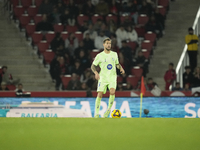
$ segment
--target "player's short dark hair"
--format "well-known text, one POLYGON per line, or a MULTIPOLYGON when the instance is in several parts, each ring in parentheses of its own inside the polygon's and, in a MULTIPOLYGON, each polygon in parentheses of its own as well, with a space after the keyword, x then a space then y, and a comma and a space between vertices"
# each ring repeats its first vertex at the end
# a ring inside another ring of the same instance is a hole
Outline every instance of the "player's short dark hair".
POLYGON ((110 38, 106 38, 103 40, 103 44, 104 43, 107 41, 111 41, 111 39, 110 38))

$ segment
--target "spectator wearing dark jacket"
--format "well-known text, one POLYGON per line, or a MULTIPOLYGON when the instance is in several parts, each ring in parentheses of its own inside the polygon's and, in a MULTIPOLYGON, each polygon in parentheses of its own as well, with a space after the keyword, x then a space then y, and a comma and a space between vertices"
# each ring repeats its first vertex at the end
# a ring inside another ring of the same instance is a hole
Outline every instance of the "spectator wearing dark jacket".
POLYGON ((78 76, 74 73, 73 72, 72 77, 68 84, 67 89, 68 90, 80 90, 81 88, 81 82, 78 80, 78 76))
POLYGON ((190 66, 186 66, 185 68, 185 72, 183 74, 183 85, 188 84, 189 84, 190 88, 192 86, 193 80, 193 74, 192 74, 190 66))
POLYGON ((47 17, 44 13, 41 23, 40 21, 36 26, 36 31, 48 32, 49 31, 54 31, 53 27, 51 23, 47 21, 47 17))
POLYGON ((51 49, 55 52, 56 52, 57 48, 61 46, 59 45, 63 45, 64 47, 65 44, 63 39, 62 38, 60 33, 56 33, 56 35, 52 41, 50 45, 51 45, 51 49))
POLYGON ((53 5, 48 1, 50 0, 44 0, 40 6, 39 7, 39 12, 38 10, 39 14, 50 14, 51 13, 53 9, 53 5))

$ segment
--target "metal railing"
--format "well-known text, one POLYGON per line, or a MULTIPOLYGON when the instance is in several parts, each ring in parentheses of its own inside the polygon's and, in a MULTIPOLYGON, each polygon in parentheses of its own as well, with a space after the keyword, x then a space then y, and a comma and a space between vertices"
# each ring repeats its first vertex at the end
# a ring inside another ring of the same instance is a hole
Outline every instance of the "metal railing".
MULTIPOLYGON (((183 87, 183 79, 182 77, 184 76, 182 76, 185 70, 184 67, 188 65, 189 65, 189 58, 187 52, 187 44, 185 44, 183 51, 181 55, 178 63, 176 68, 177 80, 176 78, 177 82, 180 82, 180 86, 183 87)), ((192 26, 194 30, 194 34, 196 35, 200 35, 200 6, 196 15, 196 17, 194 21, 193 26, 192 26)))

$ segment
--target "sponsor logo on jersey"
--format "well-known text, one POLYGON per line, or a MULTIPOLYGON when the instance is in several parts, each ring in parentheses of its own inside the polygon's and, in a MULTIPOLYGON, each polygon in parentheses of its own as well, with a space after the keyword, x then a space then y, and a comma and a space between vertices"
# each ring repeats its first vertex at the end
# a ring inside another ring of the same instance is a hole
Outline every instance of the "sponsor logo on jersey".
POLYGON ((112 69, 112 65, 110 64, 108 64, 107 67, 108 70, 111 70, 112 69))

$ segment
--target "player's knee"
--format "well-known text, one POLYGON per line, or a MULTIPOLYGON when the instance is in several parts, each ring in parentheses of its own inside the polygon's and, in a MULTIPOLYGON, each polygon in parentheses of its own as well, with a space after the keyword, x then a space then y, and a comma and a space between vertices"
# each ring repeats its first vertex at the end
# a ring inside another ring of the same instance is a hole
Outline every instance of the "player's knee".
POLYGON ((110 90, 110 95, 115 95, 115 90, 110 90))
POLYGON ((101 92, 99 92, 98 95, 99 98, 102 98, 103 97, 103 93, 101 92))

